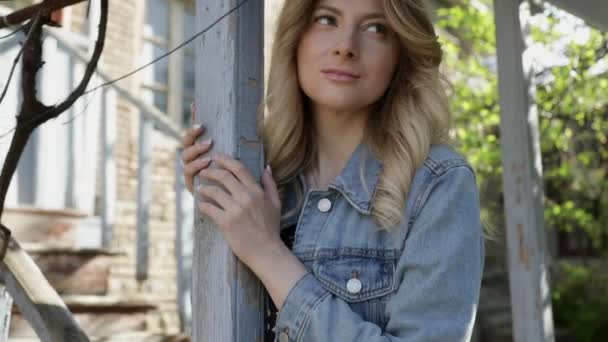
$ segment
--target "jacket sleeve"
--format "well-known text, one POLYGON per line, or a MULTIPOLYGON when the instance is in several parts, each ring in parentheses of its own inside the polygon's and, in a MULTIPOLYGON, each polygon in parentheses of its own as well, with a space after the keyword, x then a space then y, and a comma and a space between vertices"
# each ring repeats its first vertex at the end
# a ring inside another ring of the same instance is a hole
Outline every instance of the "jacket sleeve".
POLYGON ((292 287, 277 317, 276 332, 280 342, 292 341, 300 342, 355 341, 367 342, 394 341, 423 341, 427 342, 444 341, 467 341, 471 338, 479 296, 485 251, 481 224, 478 192, 473 171, 467 166, 456 166, 435 177, 421 195, 419 209, 413 208, 415 217, 405 242, 405 247, 396 265, 395 282, 399 285, 386 304, 387 323, 384 330, 379 326, 364 320, 356 313, 351 310, 347 302, 325 289, 313 273, 309 272, 292 287))

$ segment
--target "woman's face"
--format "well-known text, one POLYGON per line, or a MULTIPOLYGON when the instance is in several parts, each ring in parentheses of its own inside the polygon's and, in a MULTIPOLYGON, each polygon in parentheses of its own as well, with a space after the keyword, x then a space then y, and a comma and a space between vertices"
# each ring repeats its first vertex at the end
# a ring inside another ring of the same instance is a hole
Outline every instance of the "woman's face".
POLYGON ((319 0, 315 6, 310 25, 299 42, 297 53, 297 63, 299 82, 303 91, 312 101, 314 106, 339 111, 358 111, 371 105, 381 97, 387 89, 397 65, 399 56, 399 43, 396 35, 388 26, 382 0, 319 0))

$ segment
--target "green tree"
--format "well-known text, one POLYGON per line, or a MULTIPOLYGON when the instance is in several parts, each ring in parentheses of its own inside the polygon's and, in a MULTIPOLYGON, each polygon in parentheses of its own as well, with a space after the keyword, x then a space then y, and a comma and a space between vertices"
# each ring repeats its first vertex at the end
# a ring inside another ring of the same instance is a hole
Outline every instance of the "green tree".
MULTIPOLYGON (((608 34, 593 29, 556 8, 546 5, 541 8, 539 20, 532 20, 530 34, 537 51, 544 51, 554 59, 553 63, 546 64, 546 56, 541 56, 536 79, 541 150, 543 159, 545 198, 545 226, 550 231, 554 230, 563 236, 565 232, 582 232, 582 246, 595 260, 576 265, 561 260, 553 285, 553 304, 556 327, 567 330, 579 341, 608 340, 608 288, 605 268, 601 269, 602 261, 608 259, 608 69, 608 34), (576 30, 575 34, 563 29, 565 23, 570 23, 568 28, 576 30)), ((502 173, 500 146, 498 91, 495 63, 495 30, 490 0, 477 1, 478 6, 472 6, 468 0, 463 0, 457 5, 439 10, 438 26, 448 33, 440 36, 445 53, 445 69, 453 85, 452 109, 455 117, 454 137, 458 148, 471 162, 477 171, 482 199, 482 216, 487 224, 498 227, 504 226, 501 185, 502 173)))

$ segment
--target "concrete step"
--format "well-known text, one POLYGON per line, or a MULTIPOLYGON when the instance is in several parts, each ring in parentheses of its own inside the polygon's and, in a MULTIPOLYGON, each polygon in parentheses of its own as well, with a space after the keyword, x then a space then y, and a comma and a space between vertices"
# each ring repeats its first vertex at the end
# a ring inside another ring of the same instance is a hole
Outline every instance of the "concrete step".
POLYGON ((50 247, 41 245, 23 244, 22 246, 28 253, 36 263, 49 282, 59 294, 100 295, 106 294, 108 291, 111 260, 113 256, 122 254, 121 252, 95 248, 81 249, 50 247))
MULTIPOLYGON (((148 335, 146 323, 146 312, 157 308, 156 299, 144 296, 131 296, 127 297, 109 296, 81 296, 69 295, 61 296, 78 323, 87 335, 93 337, 106 338, 104 341, 110 341, 106 337, 124 334, 148 335)), ((36 334, 17 308, 13 306, 9 332, 9 340, 20 339, 36 338, 36 334)), ((138 341, 136 338, 130 341, 138 341)))
POLYGON ((69 209, 59 210, 49 210, 32 207, 20 207, 18 208, 6 208, 3 215, 3 224, 11 230, 12 234, 19 243, 32 243, 43 244, 48 247, 67 248, 101 248, 101 225, 100 218, 96 216, 91 216, 83 212, 69 209))

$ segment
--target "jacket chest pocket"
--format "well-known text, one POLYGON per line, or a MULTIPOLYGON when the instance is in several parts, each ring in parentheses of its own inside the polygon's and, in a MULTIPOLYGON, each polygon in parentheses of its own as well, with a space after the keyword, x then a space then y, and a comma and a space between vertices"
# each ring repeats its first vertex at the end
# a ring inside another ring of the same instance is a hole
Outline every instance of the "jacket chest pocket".
POLYGON ((348 303, 352 310, 358 313, 364 320, 372 322, 383 327, 386 322, 384 312, 388 295, 393 291, 395 267, 395 260, 361 256, 341 256, 331 259, 316 259, 313 268, 319 280, 325 288, 348 303))

